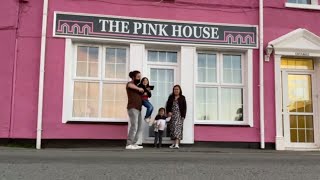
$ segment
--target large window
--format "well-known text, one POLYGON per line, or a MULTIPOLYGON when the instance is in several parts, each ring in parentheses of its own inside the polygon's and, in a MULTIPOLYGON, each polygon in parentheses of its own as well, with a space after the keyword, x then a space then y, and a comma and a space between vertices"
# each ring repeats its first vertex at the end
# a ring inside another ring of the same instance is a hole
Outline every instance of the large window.
POLYGON ((99 46, 82 44, 78 44, 73 47, 75 48, 74 52, 72 70, 72 87, 70 90, 71 97, 64 97, 66 98, 70 98, 71 113, 68 114, 68 121, 125 121, 127 118, 126 107, 127 99, 125 87, 126 86, 128 70, 128 47, 99 46))
POLYGON ((243 60, 243 54, 239 53, 229 53, 207 52, 197 52, 197 66, 196 89, 196 98, 195 117, 198 122, 204 121, 213 123, 216 122, 243 122, 244 120, 243 114, 244 110, 244 93, 246 88, 244 79, 245 73, 244 74, 245 68, 243 60))
POLYGON ((289 3, 293 3, 302 4, 311 4, 311 0, 288 0, 289 3))
POLYGON ((285 7, 291 8, 306 9, 316 10, 320 10, 319 3, 319 1, 317 0, 287 0, 285 4, 285 7))

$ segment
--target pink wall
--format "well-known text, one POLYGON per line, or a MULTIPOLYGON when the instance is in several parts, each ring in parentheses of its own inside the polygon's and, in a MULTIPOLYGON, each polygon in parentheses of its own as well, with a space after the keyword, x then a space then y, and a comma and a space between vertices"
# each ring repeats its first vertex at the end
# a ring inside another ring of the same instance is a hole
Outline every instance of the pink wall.
MULTIPOLYGON (((285 8, 284 5, 286 1, 282 0, 283 1, 265 1, 265 5, 266 7, 264 15, 265 19, 265 26, 264 30, 265 40, 265 48, 269 42, 296 29, 300 28, 304 28, 320 36, 320 16, 319 11, 296 9, 285 8)), ((269 62, 264 63, 265 69, 264 77, 265 83, 265 115, 266 141, 274 141, 275 129, 276 129, 275 122, 275 110, 274 106, 275 102, 274 81, 275 80, 274 73, 274 62, 272 58, 269 62)))
POLYGON ((0 5, 0 40, 1 38, 0 45, 1 55, 0 78, 1 89, 0 96, 0 138, 8 138, 9 136, 11 109, 12 86, 14 61, 15 51, 16 29, 17 25, 18 9, 18 4, 13 0, 2 3, 4 5, 0 5))
POLYGON ((11 119, 12 123, 11 128, 11 138, 34 138, 36 134, 37 105, 37 100, 39 69, 40 46, 41 24, 42 5, 41 1, 31 0, 28 3, 20 4, 21 13, 19 22, 18 37, 16 75, 13 86, 14 88, 14 101, 12 107, 13 114, 11 119))
MULTIPOLYGON (((77 1, 77 2, 61 0, 51 1, 49 6, 48 31, 49 38, 47 43, 46 67, 45 86, 44 123, 43 132, 44 138, 81 138, 114 139, 124 139, 126 136, 126 126, 102 124, 61 124, 63 88, 64 48, 64 39, 52 38, 53 11, 59 11, 98 14, 152 18, 163 19, 170 19, 219 23, 245 24, 258 25, 257 1, 246 0, 246 4, 242 9, 238 7, 237 3, 228 2, 229 4, 219 6, 215 5, 226 1, 220 1, 209 5, 210 1, 197 1, 197 4, 192 1, 177 1, 177 4, 159 3, 156 1, 126 1, 122 0, 111 3, 101 2, 77 1)), ((259 129, 258 113, 255 113, 255 128, 241 127, 229 127, 197 126, 195 129, 195 140, 228 141, 258 141, 259 129)), ((258 77, 255 75, 254 84, 254 99, 255 107, 258 107, 258 77)), ((258 51, 254 51, 254 73, 258 74, 258 51)), ((258 112, 258 108, 255 108, 255 112, 258 112)))
MULTIPOLYGON (((53 12, 58 11, 126 16, 165 19, 209 22, 216 23, 247 24, 258 25, 258 0, 243 0, 241 4, 237 2, 221 0, 216 1, 202 0, 176 0, 176 4, 160 3, 156 0, 152 1, 134 0, 87 1, 54 0, 49 2, 48 26, 45 81, 43 124, 43 137, 48 139, 63 138, 82 139, 86 138, 103 139, 124 139, 126 135, 126 125, 103 124, 62 124, 61 116, 62 112, 64 58, 64 38, 52 38, 53 12)), ((41 24, 42 2, 35 0, 29 0, 29 3, 23 6, 23 12, 21 16, 18 41, 18 51, 15 82, 12 121, 12 138, 35 138, 36 132, 37 105, 41 24)), ((265 45, 270 41, 295 29, 301 27, 305 28, 319 35, 320 14, 316 11, 308 11, 284 8, 285 0, 280 1, 266 1, 265 16, 265 45)), ((258 142, 260 133, 259 124, 259 59, 258 50, 254 50, 254 77, 253 81, 254 93, 254 127, 195 126, 195 141, 235 141, 258 142)), ((0 30, 0 38, 6 40, 4 45, 0 43, 3 54, 2 66, 0 66, 0 82, 9 88, 1 88, 0 101, 1 105, 0 114, 0 138, 8 136, 10 122, 11 96, 14 59, 15 30, 0 30)), ((266 142, 274 142, 275 132, 274 88, 273 61, 265 63, 265 100, 266 142)), ((0 6, 0 21, 1 27, 10 26, 16 26, 17 12, 17 1, 12 0, 4 6, 0 6)))

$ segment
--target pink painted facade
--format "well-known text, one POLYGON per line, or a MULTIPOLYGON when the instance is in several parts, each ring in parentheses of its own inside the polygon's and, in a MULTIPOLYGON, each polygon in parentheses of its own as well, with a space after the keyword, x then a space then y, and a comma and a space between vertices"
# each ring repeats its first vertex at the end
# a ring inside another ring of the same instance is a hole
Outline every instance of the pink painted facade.
MULTIPOLYGON (((54 11, 106 15, 134 17, 169 20, 232 24, 259 25, 259 0, 243 0, 240 5, 237 1, 218 0, 213 2, 202 0, 197 1, 189 0, 178 0, 174 3, 160 3, 156 1, 124 0, 92 1, 81 1, 49 0, 45 73, 43 115, 43 139, 125 139, 127 134, 127 123, 106 123, 100 124, 86 123, 76 124, 78 123, 66 124, 62 123, 65 51, 65 39, 53 37, 54 11)), ((1 40, 0 47, 2 54, 2 62, 0 68, 0 84, 2 84, 0 99, 0 138, 16 138, 35 139, 36 135, 38 88, 40 53, 40 44, 42 21, 42 2, 35 0, 30 0, 26 3, 19 4, 17 0, 3 1, 0 7, 0 34, 1 40)), ((194 125, 194 141, 249 142, 260 142, 259 101, 259 49, 253 49, 253 126, 194 125)), ((271 41, 298 28, 304 28, 320 36, 320 15, 318 11, 284 8, 285 0, 280 1, 265 1, 265 26, 264 30, 265 40, 265 47, 271 41)), ((273 61, 264 63, 265 87, 265 141, 271 143, 275 143, 276 125, 275 115, 274 66, 273 61)))

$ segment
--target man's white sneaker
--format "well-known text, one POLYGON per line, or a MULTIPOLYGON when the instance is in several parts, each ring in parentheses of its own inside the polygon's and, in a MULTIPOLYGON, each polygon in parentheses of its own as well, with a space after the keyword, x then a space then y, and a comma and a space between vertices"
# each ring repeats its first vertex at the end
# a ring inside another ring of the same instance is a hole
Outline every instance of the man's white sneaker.
POLYGON ((172 149, 175 147, 175 144, 172 144, 172 145, 168 147, 172 149))
POLYGON ((136 144, 135 144, 131 146, 135 147, 137 149, 142 149, 144 147, 136 144))
POLYGON ((125 149, 130 150, 134 150, 139 149, 133 145, 127 145, 125 149))
POLYGON ((172 148, 175 149, 179 149, 179 145, 176 145, 172 148))

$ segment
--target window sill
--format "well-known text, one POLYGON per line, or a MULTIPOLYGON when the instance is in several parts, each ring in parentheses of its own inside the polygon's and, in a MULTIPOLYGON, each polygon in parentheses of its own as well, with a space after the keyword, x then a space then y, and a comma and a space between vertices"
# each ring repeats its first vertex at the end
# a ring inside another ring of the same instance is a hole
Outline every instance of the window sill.
POLYGON ((285 3, 285 7, 290 8, 304 9, 313 10, 320 10, 320 6, 318 5, 313 4, 311 5, 305 4, 289 3, 285 3))
POLYGON ((225 121, 220 121, 222 122, 216 121, 195 121, 195 123, 193 124, 198 125, 205 125, 220 126, 239 126, 252 127, 249 123, 241 121, 231 121, 233 122, 225 121))
POLYGON ((128 123, 128 119, 104 119, 84 118, 81 118, 77 119, 72 119, 64 120, 63 123, 117 123, 126 124, 128 123))

